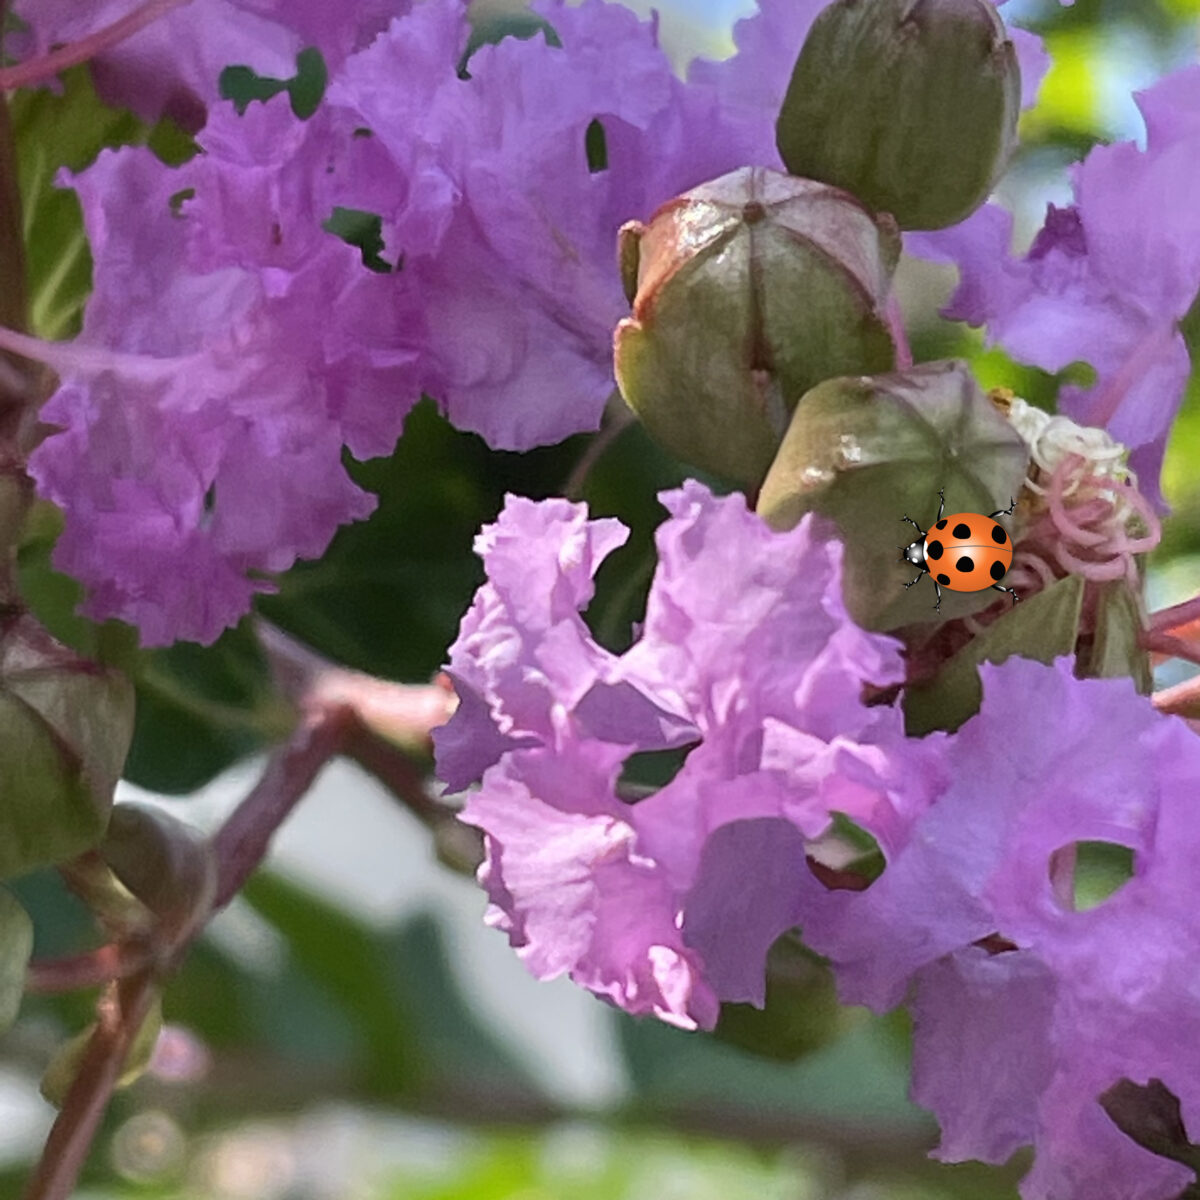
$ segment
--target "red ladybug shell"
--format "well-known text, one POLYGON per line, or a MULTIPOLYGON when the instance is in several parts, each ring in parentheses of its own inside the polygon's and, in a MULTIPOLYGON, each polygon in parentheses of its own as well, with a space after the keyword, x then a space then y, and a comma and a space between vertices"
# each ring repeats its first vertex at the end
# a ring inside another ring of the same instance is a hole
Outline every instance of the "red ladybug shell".
POLYGON ((990 517, 975 513, 957 513, 943 518, 928 532, 924 545, 926 564, 930 573, 942 587, 961 592, 972 592, 991 587, 1003 579, 1012 561, 1011 539, 1001 525, 990 517))

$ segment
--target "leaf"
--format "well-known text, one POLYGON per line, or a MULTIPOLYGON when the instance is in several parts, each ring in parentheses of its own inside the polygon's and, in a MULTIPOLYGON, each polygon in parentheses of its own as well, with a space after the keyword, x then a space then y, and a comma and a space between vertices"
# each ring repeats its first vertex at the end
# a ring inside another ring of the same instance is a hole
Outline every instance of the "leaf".
POLYGON ((0 888, 0 1032, 7 1030, 16 1020, 24 992, 26 971, 33 947, 33 924, 23 907, 11 893, 0 888))
POLYGON ((793 1061, 827 1044, 845 1028, 845 1012, 838 1003, 832 972, 823 961, 792 936, 785 935, 773 945, 768 956, 765 1006, 761 1009, 748 1004, 723 1003, 715 1034, 718 1039, 763 1057, 784 1061, 793 1061))
POLYGON ((267 742, 285 735, 295 718, 288 705, 275 694, 251 622, 245 621, 208 648, 185 642, 160 650, 139 653, 133 666, 138 698, 134 736, 125 773, 127 779, 150 790, 171 794, 190 793, 267 742))
POLYGON ((319 50, 311 47, 303 50, 296 57, 297 72, 291 79, 283 80, 258 75, 251 67, 243 65, 231 65, 222 70, 218 81, 219 93, 222 98, 231 101, 239 115, 244 116, 252 102, 265 102, 285 91, 288 95, 293 112, 298 119, 307 120, 315 113, 323 98, 328 79, 327 66, 319 50))
POLYGON ((76 173, 92 163, 103 147, 149 143, 164 161, 179 162, 196 151, 193 143, 168 119, 151 128, 128 111, 107 106, 97 97, 88 68, 82 65, 62 73, 59 93, 46 88, 17 90, 9 99, 18 157, 18 177, 24 213, 24 229, 32 332, 47 339, 61 339, 77 333, 92 280, 92 264, 78 200, 72 189, 59 187, 56 181, 60 167, 76 173))
POLYGON ((322 228, 360 250, 363 263, 368 269, 381 274, 390 273, 394 268, 381 255, 386 246, 382 230, 382 219, 379 215, 361 210, 337 206, 327 220, 322 223, 322 228))
POLYGON ((426 683, 442 666, 459 623, 483 577, 472 547, 481 524, 495 519, 507 490, 531 497, 559 494, 579 450, 577 441, 517 455, 489 451, 480 438, 454 430, 427 400, 410 413, 403 436, 391 457, 347 464, 357 483, 379 496, 379 506, 367 521, 343 527, 320 562, 302 562, 280 577, 278 595, 260 597, 256 606, 270 621, 334 661, 383 677, 426 683))
POLYGON ((0 793, 5 797, 0 812, 0 876, 9 876, 77 855, 95 843, 103 832, 132 735, 134 694, 127 680, 115 671, 81 659, 53 639, 27 614, 11 622, 0 638, 0 793))
POLYGON ((1090 639, 1081 639, 1076 674, 1082 678, 1110 678, 1130 676, 1141 694, 1148 695, 1153 689, 1153 675, 1149 655, 1140 643, 1143 622, 1137 598, 1123 579, 1099 585, 1096 589, 1095 629, 1090 639))
POLYGON ((1014 654, 1049 664, 1055 658, 1072 652, 1076 642, 1084 589, 1083 578, 1072 574, 1005 612, 944 664, 934 681, 906 688, 904 704, 906 731, 910 736, 922 736, 936 729, 952 732, 978 711, 982 700, 982 687, 977 668, 983 662, 1001 663, 1014 654))
POLYGON ((491 1091, 521 1103, 536 1103, 538 1093, 514 1059, 476 1020, 449 969, 436 922, 425 914, 394 930, 373 930, 307 891, 276 876, 258 874, 244 892, 249 902, 286 937, 290 956, 325 997, 333 1001, 359 1036, 356 1070, 369 1094, 380 1098, 419 1095, 449 1100, 466 1089, 476 1096, 491 1091))

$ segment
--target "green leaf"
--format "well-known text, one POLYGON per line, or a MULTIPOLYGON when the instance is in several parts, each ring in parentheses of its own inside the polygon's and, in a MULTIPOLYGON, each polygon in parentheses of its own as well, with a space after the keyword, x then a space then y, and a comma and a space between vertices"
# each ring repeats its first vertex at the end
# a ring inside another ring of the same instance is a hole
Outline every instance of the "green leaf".
POLYGON ((585 150, 589 171, 593 174, 608 170, 609 158, 606 130, 603 124, 599 118, 595 118, 589 124, 585 133, 585 150))
POLYGON ((260 873, 251 880, 244 894, 257 911, 286 937, 291 960, 344 1015, 358 1042, 351 1051, 357 1075, 368 1093, 379 1098, 419 1095, 450 1100, 462 1090, 503 1092, 518 1102, 534 1102, 539 1094, 511 1055, 477 1022, 450 971, 436 923, 429 916, 418 916, 396 930, 371 929, 316 896, 275 876, 260 873))
POLYGON ((0 888, 0 1032, 7 1030, 16 1020, 24 991, 26 970, 33 948, 33 924, 23 907, 11 893, 0 888))
POLYGON ((528 11, 505 12, 501 11, 488 12, 483 5, 475 5, 472 17, 472 30, 462 56, 457 66, 457 72, 461 79, 470 79, 469 63, 474 54, 483 46, 497 44, 509 37, 527 40, 541 34, 548 45, 561 49, 561 40, 548 20, 541 16, 528 11))
POLYGON ((385 244, 382 232, 382 219, 379 215, 361 210, 336 206, 330 217, 322 223, 322 228, 360 250, 363 263, 367 268, 377 273, 389 273, 394 269, 382 256, 385 244))
POLYGON ((260 597, 256 606, 272 622, 334 661, 383 677, 426 682, 441 668, 459 623, 484 575, 471 547, 481 524, 495 519, 506 491, 533 496, 558 494, 579 451, 578 441, 519 455, 490 452, 479 438, 453 430, 428 400, 410 413, 403 436, 391 457, 347 463, 356 482, 379 497, 378 508, 367 521, 343 527, 320 562, 302 562, 280 577, 278 595, 260 597))
POLYGON ((794 1061, 827 1044, 845 1028, 846 1011, 839 1005, 832 973, 827 964, 792 935, 785 935, 773 945, 768 956, 765 1005, 761 1010, 749 1004, 723 1003, 715 1034, 718 1039, 763 1057, 784 1061, 794 1061))
POLYGON ((803 396, 759 496, 758 510, 773 528, 790 529, 809 511, 834 519, 845 544, 843 592, 850 613, 857 623, 875 631, 963 616, 994 603, 997 594, 989 590, 972 593, 945 592, 940 615, 935 614, 931 583, 908 589, 916 569, 902 561, 901 545, 914 535, 906 514, 928 528, 937 513, 939 488, 945 490, 947 512, 995 512, 1020 492, 1029 455, 1023 440, 983 393, 965 362, 928 363, 896 374, 830 379, 803 396))
POLYGON ((1003 614, 944 664, 936 677, 928 683, 911 686, 906 690, 904 705, 907 734, 920 737, 934 730, 954 731, 979 710, 982 699, 982 686, 977 669, 982 662, 1001 663, 1014 654, 1049 664, 1057 657, 1071 653, 1075 647, 1084 589, 1082 576, 1065 577, 1003 614))
POLYGON ((56 186, 56 178, 60 167, 76 173, 92 163, 103 147, 149 143, 166 161, 179 162, 194 152, 194 144, 167 119, 151 129, 127 110, 110 108, 97 97, 88 68, 82 65, 62 73, 60 93, 47 88, 18 90, 9 98, 18 155, 18 175, 24 213, 31 328, 39 336, 50 339, 68 338, 79 330, 84 303, 91 289, 92 264, 78 200, 73 190, 56 186))
MULTIPOLYGON (((56 1107, 61 1107, 77 1075, 95 1027, 94 1023, 61 1045, 55 1053, 43 1076, 40 1089, 44 1098, 56 1107)), ((161 998, 156 998, 153 1006, 134 1038, 117 1084, 118 1089, 128 1087, 142 1075, 149 1065, 163 1024, 161 998)))
POLYGON ((191 792, 234 763, 287 733, 295 719, 288 705, 276 695, 250 620, 244 622, 207 648, 184 642, 164 649, 139 653, 134 668, 138 699, 134 737, 125 773, 127 779, 153 791, 179 795, 191 792))
POLYGON ((81 659, 52 639, 31 617, 23 616, 10 624, 0 643, 0 792, 5 798, 0 811, 0 876, 9 876, 71 857, 94 845, 103 832, 131 738, 133 718, 133 689, 119 673, 81 659))
POLYGON ((1095 629, 1090 638, 1081 639, 1076 674, 1082 678, 1098 678, 1131 677, 1141 694, 1148 695, 1153 689, 1153 675, 1149 655, 1140 644, 1143 622, 1138 600, 1123 579, 1099 585, 1096 589, 1095 629))
POLYGON ((293 112, 299 119, 306 120, 315 113, 323 98, 328 80, 327 66, 319 50, 310 47, 301 51, 296 58, 297 73, 287 81, 259 75, 250 67, 243 65, 230 65, 221 72, 218 83, 220 97, 232 102, 238 114, 244 116, 252 102, 265 102, 285 91, 288 95, 293 112))

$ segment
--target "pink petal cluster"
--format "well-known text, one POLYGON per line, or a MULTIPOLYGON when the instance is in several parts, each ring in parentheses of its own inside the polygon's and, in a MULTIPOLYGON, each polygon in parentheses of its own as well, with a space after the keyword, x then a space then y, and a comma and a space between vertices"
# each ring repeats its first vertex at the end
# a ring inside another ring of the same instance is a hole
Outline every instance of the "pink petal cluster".
MULTIPOLYGON (((209 90, 199 156, 173 170, 139 149, 110 153, 70 181, 82 203, 95 263, 95 288, 78 345, 50 355, 63 384, 44 412, 52 434, 31 463, 39 488, 66 513, 57 565, 86 584, 88 614, 133 622, 147 644, 215 639, 298 557, 320 556, 339 524, 364 517, 374 504, 344 473, 342 446, 359 457, 389 453, 415 400, 432 394, 459 427, 479 432, 496 448, 524 449, 596 427, 611 390, 611 331, 626 307, 615 262, 615 232, 626 219, 645 216, 672 195, 738 165, 751 153, 743 115, 725 122, 717 88, 679 80, 658 45, 654 26, 603 0, 544 6, 561 46, 540 36, 482 47, 471 58, 469 79, 458 70, 469 32, 463 0, 428 0, 384 26, 388 6, 370 3, 325 8, 199 0, 166 16, 156 36, 277 71, 236 39, 175 34, 170 23, 213 12, 246 15, 245 36, 253 41, 269 17, 289 56, 300 38, 318 41, 333 68, 325 100, 311 120, 298 120, 282 95, 238 113, 209 90), (339 208, 379 217, 388 274, 366 269, 363 255, 322 227, 339 208), (588 163, 587 140, 593 125, 602 128, 607 163, 588 163)), ((69 5, 46 23, 59 37, 82 31, 69 5)))
POLYGON ((1200 848, 1192 807, 1200 788, 1200 744, 1181 721, 1160 716, 1128 680, 1076 680, 1067 658, 1050 667, 1018 658, 982 669, 984 707, 955 734, 905 739, 896 709, 862 704, 863 684, 899 679, 898 645, 850 624, 840 602, 840 550, 810 519, 788 534, 771 533, 738 497, 717 499, 695 483, 661 497, 671 516, 657 531, 658 563, 637 641, 622 655, 598 646, 584 619, 598 566, 626 537, 617 521, 588 519, 582 505, 512 500, 476 544, 488 573, 449 656, 461 708, 436 738, 440 778, 455 789, 471 788, 463 818, 486 832, 488 915, 540 979, 565 974, 623 1009, 687 1026, 711 1026, 720 1001, 763 1002, 766 953, 777 936, 793 927, 834 966, 843 1000, 883 1011, 907 1002, 915 1018, 914 1098, 937 1113, 943 1131, 939 1157, 1003 1162, 1022 1145, 1037 1150, 1023 1189, 1026 1200, 1169 1200, 1185 1186, 1187 1171, 1133 1143, 1107 1116, 1098 1098, 1121 1080, 1159 1079, 1180 1098, 1188 1127, 1200 1130, 1200 997, 1194 976, 1200 945, 1193 870, 1200 848), (837 812, 874 834, 887 861, 883 875, 864 891, 827 890, 808 859, 837 812), (1100 841, 1130 849, 1134 875, 1096 908, 1076 912, 1072 874, 1078 845, 1100 841), (673 780, 647 796, 626 790, 621 772, 634 754, 674 747, 691 748, 673 780))
POLYGON ((1149 136, 1145 150, 1130 142, 1097 147, 1073 171, 1075 202, 1062 210, 1050 204, 1043 227, 1025 256, 1011 255, 1012 217, 1000 207, 986 206, 950 232, 912 238, 909 247, 927 256, 958 264, 961 280, 946 315, 986 327, 988 338, 1021 360, 1054 372, 1082 360, 1097 371, 1093 386, 1065 386, 1059 399, 1064 412, 1084 424, 1102 427, 1132 450, 1130 461, 1146 493, 1161 505, 1158 482, 1167 437, 1191 372, 1188 351, 1178 326, 1200 291, 1200 238, 1189 198, 1200 184, 1200 68, 1193 65, 1137 95, 1149 136))
MULTIPOLYGON (((411 10, 411 0, 358 0, 335 4, 322 0, 180 0, 173 5, 166 0, 162 15, 112 47, 107 47, 91 61, 98 92, 113 106, 129 108, 151 122, 168 114, 189 130, 202 126, 208 108, 219 99, 218 82, 221 71, 230 64, 246 65, 265 78, 288 79, 295 74, 297 53, 307 47, 319 48, 329 68, 336 69, 348 55, 365 46, 394 19, 411 10)), ((57 45, 76 43, 96 36, 147 4, 131 0, 17 0, 11 7, 28 31, 6 38, 5 49, 22 59, 38 57, 57 45)))
POLYGON ((905 742, 898 712, 863 705, 862 684, 896 681, 901 671, 898 643, 851 624, 840 598, 840 544, 822 537, 810 520, 787 534, 772 533, 738 496, 716 499, 700 484, 661 496, 671 516, 656 534, 659 560, 639 638, 623 655, 597 645, 583 618, 599 563, 625 540, 625 529, 613 520, 589 521, 582 505, 512 499, 476 543, 490 576, 465 618, 448 666, 462 701, 457 715, 436 736, 439 776, 456 789, 482 779, 463 816, 487 833, 487 861, 481 876, 491 899, 490 915, 541 979, 563 973, 622 1007, 689 1026, 712 1026, 719 1000, 763 1001, 766 950, 800 915, 808 841, 826 832, 836 811, 877 829, 885 841, 924 803, 935 771, 898 775, 892 753, 905 742), (622 768, 632 755, 675 747, 691 748, 672 782, 635 803, 621 788, 622 768))
POLYGON ((1184 1189, 1189 1171, 1136 1145, 1109 1119, 1096 1098, 1119 1081, 1159 1079, 1180 1098, 1186 1126, 1200 1130, 1200 1000, 1194 967, 1200 950, 1200 913, 1195 904, 1195 864, 1200 845, 1193 809, 1200 782, 1200 743, 1182 721, 1160 717, 1128 680, 1076 680, 1065 658, 1051 667, 1015 658, 999 667, 983 666, 983 709, 942 747, 952 776, 936 802, 918 814, 882 876, 864 893, 809 891, 804 936, 835 965, 843 999, 885 1010, 909 996, 915 1022, 914 1098, 936 1111, 943 1130, 940 1158, 1004 1162, 1017 1147, 1033 1143, 1038 1155, 1021 1191, 1028 1200, 1167 1200, 1184 1189), (1133 877, 1097 907, 1076 912, 1071 877, 1075 850, 1081 842, 1113 843, 1133 851, 1133 877))

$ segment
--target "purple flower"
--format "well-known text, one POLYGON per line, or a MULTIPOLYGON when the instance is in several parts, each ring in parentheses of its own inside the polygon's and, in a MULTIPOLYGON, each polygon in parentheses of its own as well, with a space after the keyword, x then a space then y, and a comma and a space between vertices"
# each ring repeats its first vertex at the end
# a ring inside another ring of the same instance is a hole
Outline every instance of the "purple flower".
MULTIPOLYGON (((289 79, 296 73, 296 53, 309 46, 319 48, 329 68, 336 68, 352 52, 368 44, 393 18, 409 11, 411 0, 354 0, 332 4, 322 0, 188 0, 124 40, 98 54, 91 62, 98 90, 110 105, 129 108, 150 122, 167 113, 191 130, 203 126, 206 110, 219 99, 218 81, 222 70, 229 65, 245 65, 266 78, 289 79)), ((6 47, 23 59, 42 54, 57 44, 77 42, 97 34, 138 8, 137 0, 19 0, 12 6, 29 30, 6 41, 6 47)))
POLYGON ((1186 1182, 1187 1172, 1135 1145, 1106 1116, 1096 1098, 1121 1079, 1159 1078, 1179 1096, 1192 1129, 1200 1117, 1200 1011, 1195 1003, 1194 964, 1200 949, 1200 921, 1194 905, 1194 865, 1198 847, 1192 800, 1200 783, 1200 744, 1180 721, 1159 716, 1128 680, 1075 680, 1065 658, 1052 668, 1015 658, 1000 667, 983 667, 983 709, 952 738, 939 738, 952 773, 946 790, 912 822, 907 839, 879 879, 865 893, 820 893, 810 884, 804 926, 806 940, 832 960, 844 999, 884 1010, 911 993, 915 1024, 914 1097, 935 1110, 944 1129, 940 1157, 1001 1162, 1018 1146, 1033 1143, 1038 1157, 1022 1191, 1031 1200, 1174 1196, 1186 1182), (1080 842, 1112 842, 1134 852, 1134 876, 1099 906, 1075 912, 1071 874, 1075 849, 1080 842))
POLYGON ((796 924, 807 875, 806 842, 826 832, 835 811, 872 826, 886 842, 927 802, 939 771, 919 744, 904 742, 898 712, 862 704, 862 684, 895 681, 901 674, 897 643, 854 627, 841 605, 839 544, 821 538, 810 520, 788 534, 772 533, 738 496, 718 499, 693 482, 661 497, 671 515, 657 533, 659 561, 639 639, 621 656, 596 644, 580 614, 592 596, 592 577, 603 558, 625 539, 614 520, 588 521, 582 505, 512 500, 476 546, 489 573, 451 650, 449 669, 463 702, 454 719, 436 734, 439 776, 457 789, 482 778, 463 815, 487 833, 488 857, 482 876, 491 900, 490 914, 539 978, 564 973, 631 1012, 653 1012, 678 1024, 712 1026, 718 998, 762 1003, 766 952, 778 935, 796 924), (686 749, 686 759, 671 783, 633 804, 619 778, 631 754, 672 748, 686 749), (903 748, 906 771, 894 759, 903 748))
POLYGON ((1200 290, 1200 238, 1188 198, 1200 184, 1200 68, 1190 67, 1137 96, 1150 134, 1145 151, 1130 143, 1097 147, 1073 171, 1075 203, 1066 209, 1048 208, 1046 221, 1027 255, 1016 259, 1010 255, 1011 217, 999 208, 987 207, 947 233, 913 237, 910 246, 926 256, 958 263, 961 281, 946 315, 987 326, 988 337, 1019 359, 1055 372, 1080 359, 1094 367, 1098 376, 1093 387, 1066 386, 1062 391, 1062 409, 1081 423, 1103 427, 1132 450, 1130 461, 1145 492, 1161 504, 1158 481, 1166 440, 1190 373, 1189 355, 1178 325, 1200 290))
MULTIPOLYGON (((61 427, 32 456, 30 467, 42 494, 64 507, 66 519, 55 562, 89 589, 84 611, 97 618, 120 617, 138 626, 145 644, 166 644, 180 636, 208 642, 244 614, 255 591, 270 590, 269 575, 323 552, 338 525, 368 515, 374 501, 351 482, 340 461, 346 441, 378 450, 394 441, 404 412, 364 419, 349 386, 334 386, 347 369, 321 326, 322 304, 365 284, 357 252, 330 237, 308 246, 303 269, 245 269, 232 242, 219 256, 205 239, 192 246, 192 222, 173 213, 173 194, 190 177, 203 204, 219 170, 214 157, 200 159, 194 176, 169 173, 146 151, 107 152, 76 182, 96 263, 96 286, 79 343, 46 354, 60 372, 61 386, 42 411, 46 424, 61 427), (180 269, 194 253, 205 269, 180 269)), ((276 243, 267 210, 254 225, 231 225, 241 238, 276 243)), ((291 253, 288 232, 274 249, 281 256, 291 253)))

